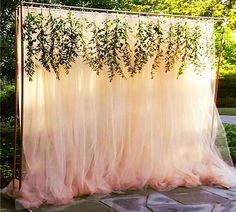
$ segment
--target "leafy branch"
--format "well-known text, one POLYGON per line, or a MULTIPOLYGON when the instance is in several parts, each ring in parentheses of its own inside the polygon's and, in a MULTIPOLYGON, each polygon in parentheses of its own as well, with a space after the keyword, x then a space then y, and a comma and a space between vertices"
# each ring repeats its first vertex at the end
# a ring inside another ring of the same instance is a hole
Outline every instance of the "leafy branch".
POLYGON ((35 54, 34 44, 36 41, 36 40, 33 35, 34 34, 36 33, 37 26, 35 25, 36 15, 35 17, 32 13, 28 13, 24 22, 23 27, 24 32, 23 37, 26 42, 27 42, 26 49, 26 57, 27 57, 25 61, 25 71, 30 80, 32 80, 33 75, 35 72, 34 67, 34 63, 33 58, 35 54))
POLYGON ((139 19, 136 36, 137 40, 135 44, 134 66, 135 67, 133 73, 131 73, 131 77, 132 76, 138 72, 140 73, 143 68, 143 67, 154 54, 154 53, 156 50, 156 43, 155 36, 152 34, 156 32, 155 31, 153 27, 153 23, 150 21, 144 22, 139 19))
POLYGON ((161 23, 159 19, 154 26, 154 28, 153 28, 155 32, 156 36, 155 38, 156 42, 156 49, 154 61, 152 65, 151 73, 151 77, 154 78, 155 72, 159 66, 161 61, 161 59, 163 56, 163 52, 162 45, 161 45, 164 40, 163 35, 163 33, 161 27, 161 23))

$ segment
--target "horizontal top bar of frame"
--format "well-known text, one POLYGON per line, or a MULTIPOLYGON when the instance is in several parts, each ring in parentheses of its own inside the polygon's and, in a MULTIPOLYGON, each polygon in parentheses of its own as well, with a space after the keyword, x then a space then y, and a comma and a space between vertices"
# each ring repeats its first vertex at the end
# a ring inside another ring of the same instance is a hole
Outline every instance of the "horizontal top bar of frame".
POLYGON ((34 2, 26 2, 22 1, 18 6, 24 6, 39 7, 52 8, 56 8, 72 10, 89 11, 98 12, 113 13, 128 14, 132 15, 149 16, 153 16, 172 17, 180 18, 197 19, 203 19, 217 21, 224 21, 228 20, 226 18, 218 17, 199 16, 182 15, 168 14, 161 13, 147 12, 139 12, 129 11, 115 10, 107 9, 93 8, 83 7, 71 6, 55 4, 38 3, 34 2))

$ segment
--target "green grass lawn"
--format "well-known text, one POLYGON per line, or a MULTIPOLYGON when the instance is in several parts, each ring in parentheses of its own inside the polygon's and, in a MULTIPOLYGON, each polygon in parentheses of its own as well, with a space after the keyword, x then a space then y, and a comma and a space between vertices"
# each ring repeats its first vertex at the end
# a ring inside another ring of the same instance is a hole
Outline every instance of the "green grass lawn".
POLYGON ((229 115, 236 116, 236 108, 218 108, 219 114, 222 115, 229 115))

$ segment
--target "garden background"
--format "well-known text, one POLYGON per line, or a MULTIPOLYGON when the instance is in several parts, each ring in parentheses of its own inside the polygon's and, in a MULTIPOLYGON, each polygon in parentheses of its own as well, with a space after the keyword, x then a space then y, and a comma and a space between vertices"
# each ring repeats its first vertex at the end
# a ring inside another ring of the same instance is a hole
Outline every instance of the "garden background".
MULTIPOLYGON (((33 2, 38 2, 79 6, 110 9, 123 10, 154 12, 160 13, 193 15, 210 16, 226 17, 228 21, 225 31, 225 44, 223 53, 223 57, 220 74, 220 78, 217 105, 221 115, 236 115, 236 0, 149 0, 92 0, 88 1, 82 0, 37 0, 33 2)), ((0 130, 1 142, 0 152, 1 166, 0 164, 1 172, 0 179, 2 188, 11 180, 11 169, 13 157, 12 155, 13 149, 14 128, 15 88, 15 27, 14 14, 15 6, 21 1, 17 0, 3 0, 1 3, 1 15, 0 19, 1 23, 0 40, 1 55, 0 60, 1 67, 0 92, 1 120, 0 130)), ((224 124, 227 134, 231 154, 235 164, 236 162, 236 125, 228 124, 224 124)), ((17 161, 19 166, 19 154, 17 155, 17 161)), ((220 36, 216 32, 216 37, 220 36)), ((19 148, 17 151, 19 153, 19 148)))

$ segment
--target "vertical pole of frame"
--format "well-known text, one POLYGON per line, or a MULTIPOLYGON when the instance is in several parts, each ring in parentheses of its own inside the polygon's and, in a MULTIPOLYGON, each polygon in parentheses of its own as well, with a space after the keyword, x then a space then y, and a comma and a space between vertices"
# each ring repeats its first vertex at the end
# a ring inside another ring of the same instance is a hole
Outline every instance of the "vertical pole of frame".
POLYGON ((22 181, 23 163, 23 149, 24 139, 23 141, 24 135, 24 49, 23 32, 23 7, 21 4, 20 9, 20 22, 21 40, 21 137, 20 154, 20 173, 19 184, 19 188, 20 190, 22 185, 22 181))
POLYGON ((222 57, 223 48, 225 40, 224 37, 224 26, 225 22, 223 22, 221 26, 221 37, 219 49, 218 56, 218 60, 217 65, 216 76, 215 87, 214 91, 215 90, 214 97, 215 105, 217 102, 218 91, 219 83, 220 73, 220 69, 222 57))
POLYGON ((19 61, 18 54, 18 38, 19 20, 19 7, 17 7, 15 11, 15 64, 16 68, 15 73, 15 108, 14 127, 14 132, 13 151, 13 165, 12 174, 13 188, 13 192, 15 189, 16 169, 16 151, 17 143, 18 119, 18 59, 19 61))
POLYGON ((215 115, 215 110, 217 109, 215 109, 217 101, 218 91, 220 75, 220 69, 222 57, 223 49, 225 40, 224 42, 224 32, 225 34, 224 30, 225 20, 222 24, 221 22, 221 33, 220 44, 218 54, 217 66, 216 71, 216 75, 214 87, 214 102, 215 104, 213 109, 212 126, 212 131, 211 133, 213 138, 214 125, 215 115))

